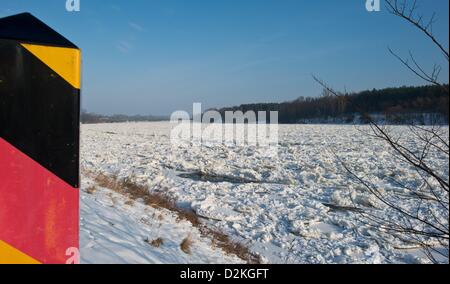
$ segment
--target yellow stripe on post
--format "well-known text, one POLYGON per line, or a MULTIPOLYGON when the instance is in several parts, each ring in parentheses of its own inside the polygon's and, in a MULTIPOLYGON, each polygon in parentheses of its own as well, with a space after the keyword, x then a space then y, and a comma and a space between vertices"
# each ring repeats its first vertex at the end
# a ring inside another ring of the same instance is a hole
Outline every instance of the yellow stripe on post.
POLYGON ((38 261, 21 252, 13 247, 4 242, 0 240, 0 264, 41 264, 38 261))
POLYGON ((35 56, 44 63, 56 73, 69 83, 76 89, 80 89, 81 81, 80 75, 81 61, 81 53, 79 49, 59 47, 46 46, 30 44, 20 44, 35 56))

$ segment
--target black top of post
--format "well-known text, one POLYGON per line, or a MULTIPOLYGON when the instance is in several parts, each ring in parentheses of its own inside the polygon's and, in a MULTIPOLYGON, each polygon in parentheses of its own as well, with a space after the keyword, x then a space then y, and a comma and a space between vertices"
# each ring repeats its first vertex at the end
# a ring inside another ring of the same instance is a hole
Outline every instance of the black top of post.
POLYGON ((2 18, 0 18, 0 38, 5 39, 16 40, 21 42, 55 46, 60 47, 77 48, 77 46, 41 21, 29 13, 24 13, 2 18))

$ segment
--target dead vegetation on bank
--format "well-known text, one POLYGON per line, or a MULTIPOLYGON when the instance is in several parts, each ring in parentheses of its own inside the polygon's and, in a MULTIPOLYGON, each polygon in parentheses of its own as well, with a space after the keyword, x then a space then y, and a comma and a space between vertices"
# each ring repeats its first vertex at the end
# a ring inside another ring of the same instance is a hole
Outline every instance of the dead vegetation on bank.
POLYGON ((190 236, 189 236, 184 239, 183 240, 180 245, 181 250, 186 254, 191 254, 191 247, 193 243, 193 242, 190 236))
MULTIPOLYGON (((127 196, 131 201, 141 200, 147 205, 159 209, 164 209, 168 210, 176 215, 178 220, 190 222, 194 227, 198 229, 202 237, 211 239, 212 245, 223 250, 227 254, 235 255, 250 264, 257 264, 261 263, 259 256, 251 252, 246 245, 232 239, 224 233, 213 229, 202 223, 199 216, 195 212, 191 210, 179 207, 174 200, 163 194, 158 192, 151 192, 146 186, 138 184, 129 179, 120 180, 117 176, 108 176, 103 174, 89 173, 87 175, 94 179, 97 185, 111 190, 122 195, 127 196)), ((192 241, 186 242, 184 239, 180 246, 184 252, 189 254, 192 241), (184 247, 187 251, 183 250, 184 247)))

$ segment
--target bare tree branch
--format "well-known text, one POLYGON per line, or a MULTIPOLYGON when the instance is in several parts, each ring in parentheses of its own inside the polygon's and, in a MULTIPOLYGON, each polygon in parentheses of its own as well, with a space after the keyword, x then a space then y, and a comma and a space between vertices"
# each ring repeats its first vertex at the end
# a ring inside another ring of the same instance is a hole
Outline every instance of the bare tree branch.
POLYGON ((433 15, 426 25, 423 22, 423 16, 416 16, 417 2, 416 0, 408 10, 407 0, 400 1, 396 0, 385 0, 389 12, 405 20, 410 23, 425 34, 434 44, 438 47, 445 57, 448 62, 449 58, 449 52, 436 38, 433 34, 432 28, 435 21, 435 15, 433 15))
MULTIPOLYGON (((370 177, 362 177, 345 161, 335 154, 339 151, 331 151, 347 174, 386 207, 391 214, 395 213, 396 219, 392 221, 385 211, 370 212, 365 210, 358 213, 363 217, 362 221, 367 225, 389 234, 399 240, 419 246, 431 262, 435 263, 439 262, 437 256, 443 257, 448 263, 449 233, 449 183, 448 172, 443 171, 431 158, 437 156, 448 160, 449 152, 448 132, 440 130, 434 126, 428 127, 421 127, 413 124, 409 126, 408 139, 417 142, 411 144, 406 142, 402 137, 394 135, 387 129, 368 116, 371 133, 363 133, 369 137, 374 138, 385 143, 399 161, 398 168, 406 166, 413 170, 415 180, 421 181, 419 186, 410 186, 393 177, 388 179, 396 186, 406 191, 403 195, 395 191, 389 191, 380 188, 373 184, 370 177)), ((407 0, 400 1, 394 0, 386 0, 388 10, 394 15, 404 19, 425 34, 439 49, 444 55, 448 63, 449 53, 433 35, 433 26, 436 21, 435 14, 425 23, 423 16, 417 14, 418 4, 416 0, 409 4, 407 0)), ((441 84, 438 80, 442 67, 435 64, 431 72, 426 72, 417 61, 410 50, 408 59, 404 59, 389 48, 389 52, 418 77, 431 84, 439 86, 448 93, 448 86, 441 84)), ((346 95, 335 90, 317 77, 312 77, 328 94, 345 99, 346 95)), ((358 105, 352 106, 359 112, 363 113, 358 105)), ((351 196, 352 202, 357 206, 355 200, 351 196)))

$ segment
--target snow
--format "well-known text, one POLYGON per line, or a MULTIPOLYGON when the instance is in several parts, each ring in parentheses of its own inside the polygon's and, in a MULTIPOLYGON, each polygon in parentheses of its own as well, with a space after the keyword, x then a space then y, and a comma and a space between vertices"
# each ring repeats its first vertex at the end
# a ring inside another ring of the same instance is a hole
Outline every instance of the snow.
MULTIPOLYGON (((399 250, 402 244, 399 240, 365 225, 357 210, 387 214, 392 221, 403 222, 399 216, 388 210, 362 187, 350 178, 337 157, 351 165, 355 171, 368 178, 370 182, 383 190, 402 193, 402 189, 389 179, 394 175, 405 184, 418 187, 421 182, 412 168, 396 159, 383 143, 360 133, 369 129, 365 126, 323 125, 280 125, 278 156, 269 158, 255 146, 239 146, 211 145, 200 147, 188 143, 172 145, 170 139, 171 124, 167 122, 149 123, 98 124, 82 126, 82 170, 132 179, 137 183, 147 185, 151 191, 163 193, 175 199, 179 205, 193 209, 207 225, 217 229, 245 243, 267 263, 420 263, 427 262, 423 254, 413 250, 399 250)), ((136 202, 131 206, 125 204, 126 198, 103 188, 93 195, 82 192, 81 253, 84 262, 117 263, 237 263, 241 260, 212 247, 209 240, 202 238, 190 224, 176 221, 170 212, 155 212, 155 209, 136 202), (180 251, 179 244, 188 235, 192 235, 197 246, 192 255, 187 255, 180 251), (152 247, 142 240, 163 237, 165 245, 159 248, 152 247), (161 222, 152 218, 156 213, 165 217, 161 222), (116 200, 113 208, 111 195, 116 200)), ((448 158, 430 152, 430 160, 448 177, 448 158)), ((399 200, 407 206, 414 206, 414 199, 406 198, 399 200)), ((405 131, 404 127, 397 126, 392 129, 401 135, 405 131)), ((92 182, 87 178, 83 188, 92 182)), ((414 146, 417 141, 406 141, 414 146)))
MULTIPOLYGON (((81 262, 87 264, 93 263, 102 264, 135 264, 194 263, 198 264, 207 263, 242 263, 243 261, 236 257, 224 254, 221 250, 213 248, 210 240, 201 237, 197 229, 187 222, 178 220, 174 214, 166 210, 156 209, 137 202, 131 202, 121 195, 104 188, 98 187, 94 193, 89 194, 83 189, 81 193, 81 215, 80 226, 81 262), (186 237, 190 237, 192 244, 191 254, 184 253, 180 248, 180 244, 186 237), (152 246, 149 242, 162 238, 163 243, 158 247, 152 246)), ((84 176, 82 188, 84 189, 96 184, 88 178, 84 176)))

